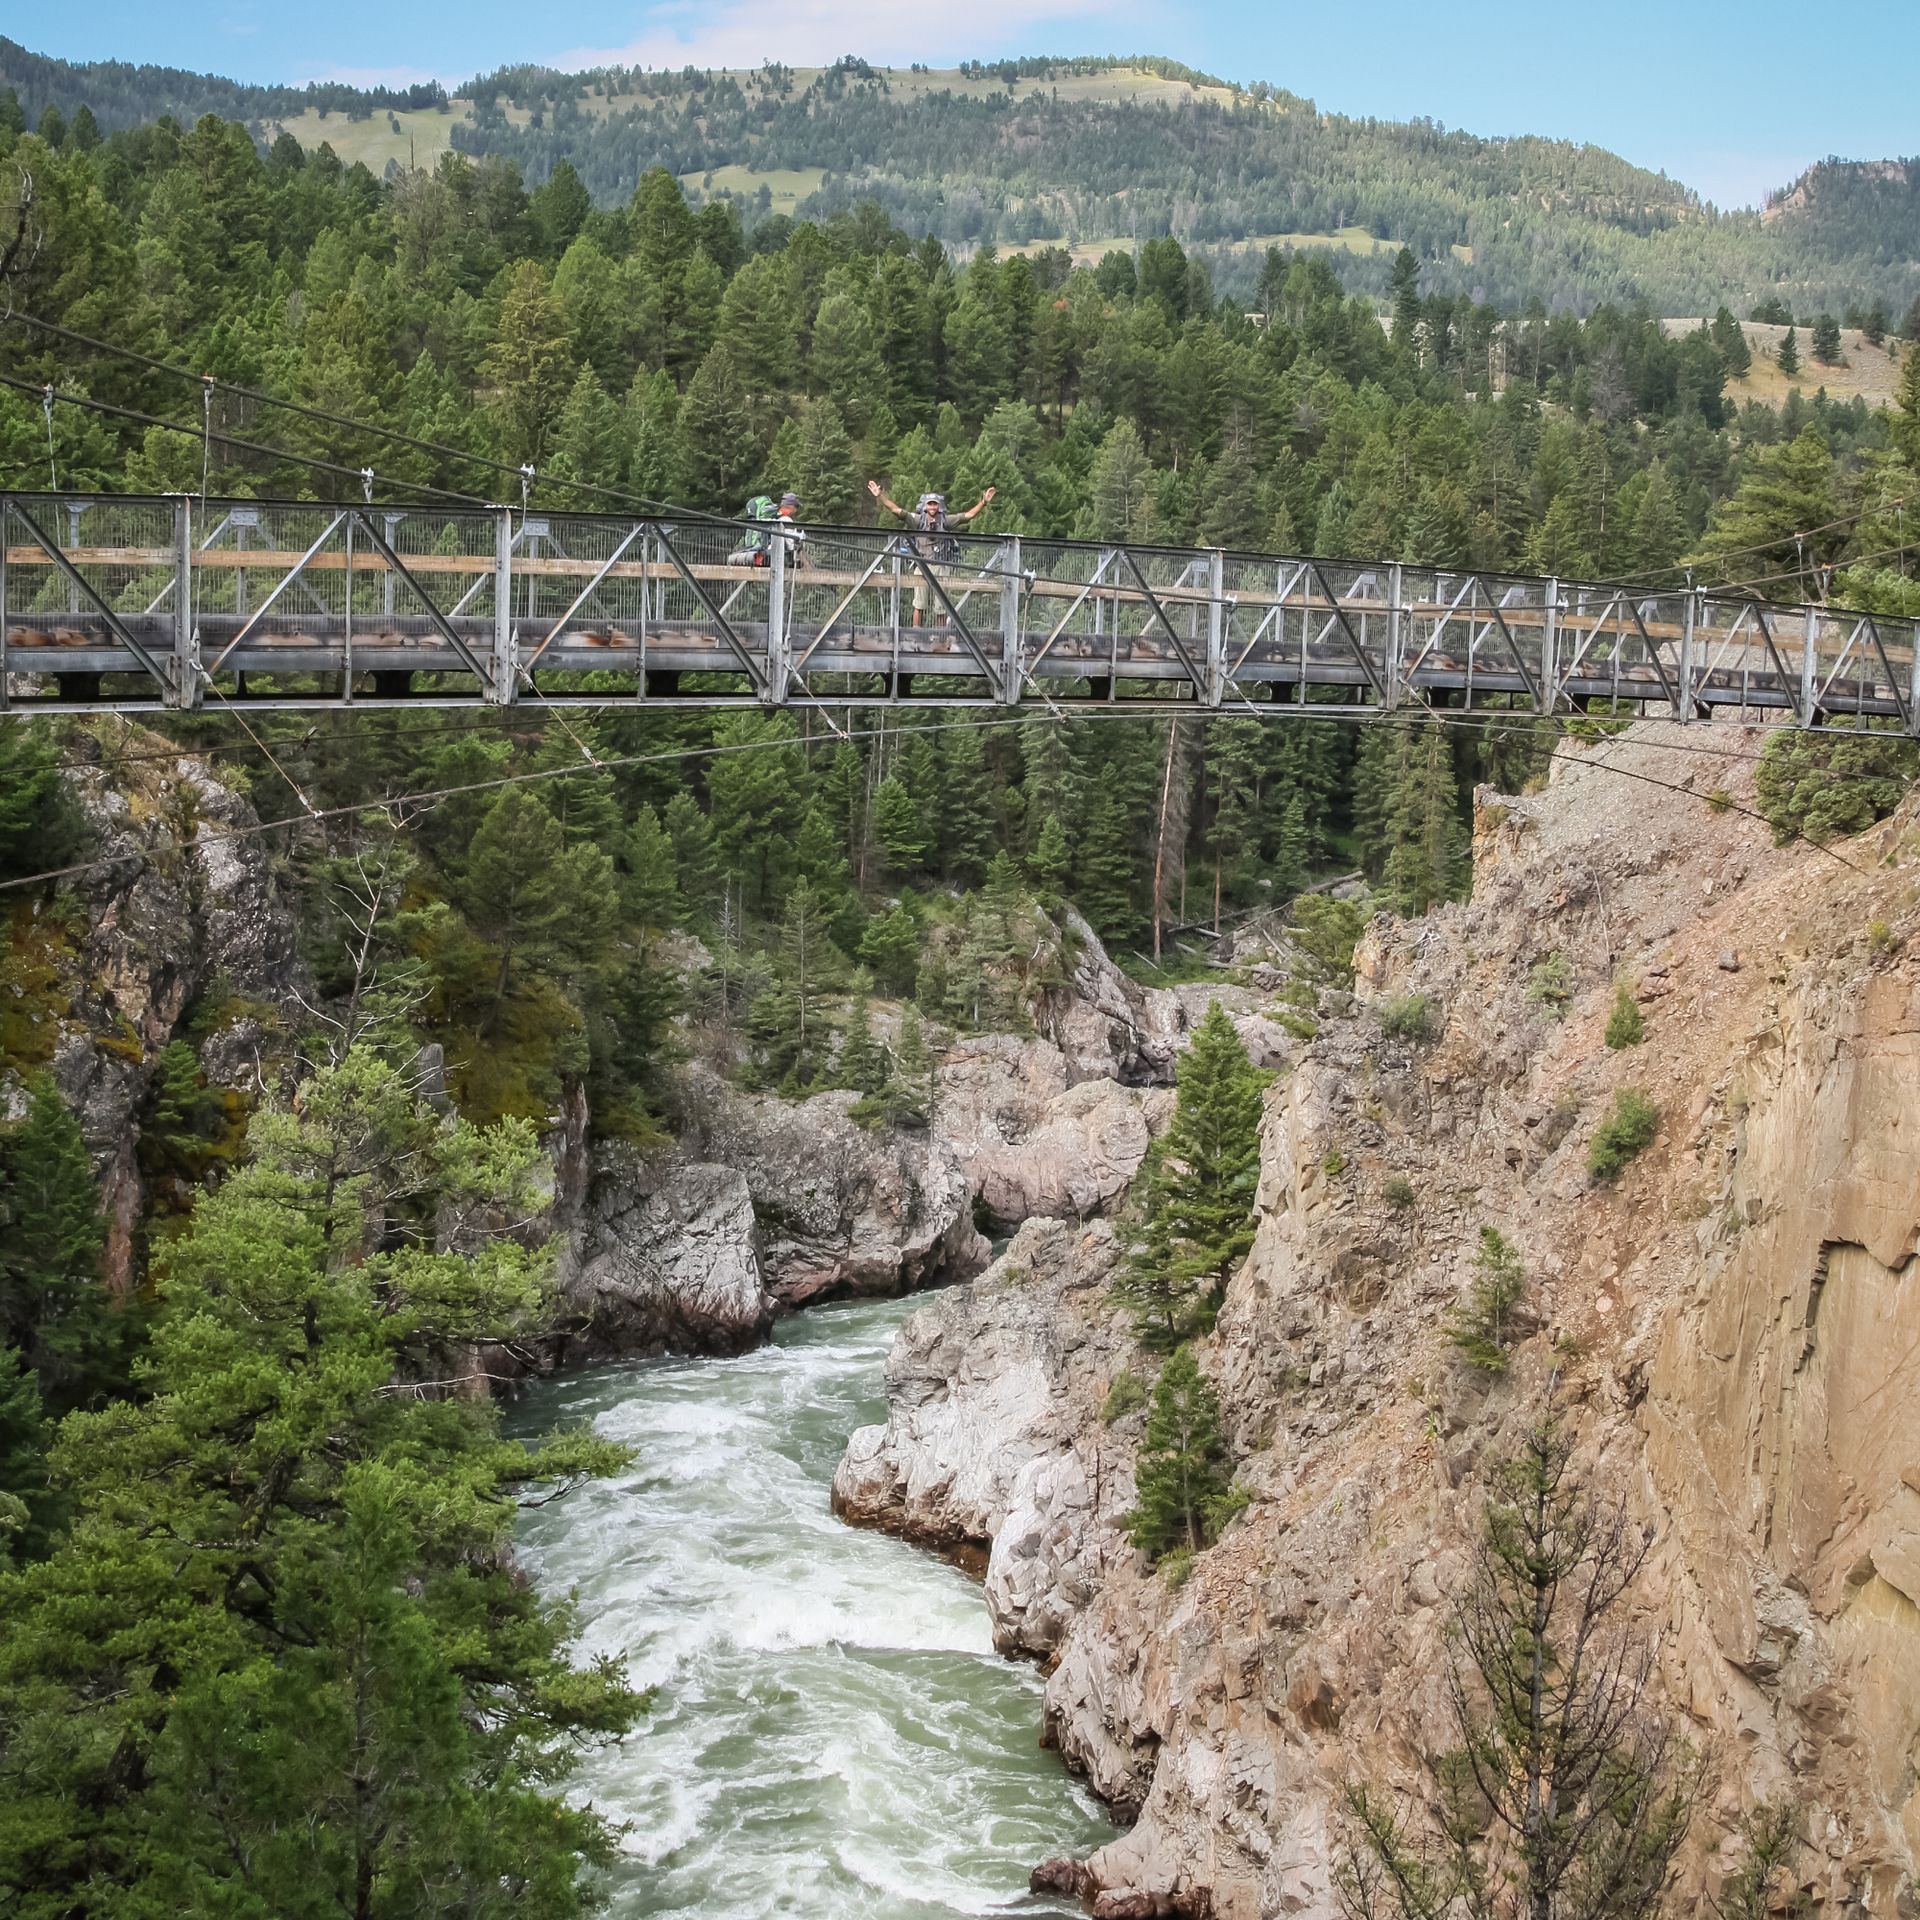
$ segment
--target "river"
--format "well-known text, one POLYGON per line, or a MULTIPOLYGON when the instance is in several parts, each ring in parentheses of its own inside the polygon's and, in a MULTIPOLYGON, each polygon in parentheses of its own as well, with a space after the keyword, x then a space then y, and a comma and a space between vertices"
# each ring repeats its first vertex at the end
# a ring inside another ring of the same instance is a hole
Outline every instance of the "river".
POLYGON ((626 1831, 610 1907, 619 1920, 672 1915, 687 1920, 942 1920, 955 1914, 1071 1915, 1080 1909, 1025 1892, 1030 1866, 1050 1854, 1090 1852, 1114 1832, 1091 1798, 1039 1744, 1040 1684, 1032 1670, 996 1657, 979 1588, 964 1572, 900 1541, 843 1526, 829 1514, 829 1484, 849 1432, 883 1416, 884 1355, 912 1300, 822 1306, 782 1321, 771 1343, 737 1359, 663 1360, 545 1382, 513 1409, 514 1431, 587 1421, 635 1451, 631 1470, 524 1515, 517 1539, 523 1562, 544 1587, 578 1593, 584 1650, 624 1655, 635 1683, 659 1689, 656 1709, 631 1736, 593 1752, 578 1787, 626 1831))

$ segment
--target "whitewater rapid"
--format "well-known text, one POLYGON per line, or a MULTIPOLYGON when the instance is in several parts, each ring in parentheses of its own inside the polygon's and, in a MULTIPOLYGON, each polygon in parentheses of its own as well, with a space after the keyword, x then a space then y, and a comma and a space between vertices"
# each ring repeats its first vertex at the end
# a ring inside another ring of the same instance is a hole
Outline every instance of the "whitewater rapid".
POLYGON ((770 1344, 740 1358, 660 1361, 546 1383, 514 1409, 515 1430, 586 1422, 634 1450, 631 1470, 525 1514, 517 1540, 524 1565, 545 1588, 577 1594, 583 1653, 622 1656, 636 1685, 658 1689, 655 1709, 632 1735, 594 1751, 578 1779, 579 1792, 626 1829, 609 1909, 614 1915, 726 1920, 805 1915, 810 1920, 940 1920, 951 1915, 1069 1915, 1080 1910, 1026 1894, 1030 1866, 1050 1854, 1087 1852, 1113 1835, 1095 1803, 1038 1744, 1040 1685, 1034 1673, 994 1655, 982 1595, 965 1573, 896 1540, 843 1527, 828 1511, 830 1479, 850 1431, 883 1415, 881 1368, 896 1325, 913 1303, 887 1300, 818 1308, 783 1322, 770 1344))

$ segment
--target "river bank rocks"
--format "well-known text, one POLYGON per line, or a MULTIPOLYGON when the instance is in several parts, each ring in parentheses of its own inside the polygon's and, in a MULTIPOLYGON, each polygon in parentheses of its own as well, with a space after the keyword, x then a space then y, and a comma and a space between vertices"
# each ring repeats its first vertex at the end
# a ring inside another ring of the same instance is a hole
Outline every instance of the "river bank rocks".
POLYGON ((1131 1505, 1130 1445, 1111 1446, 1099 1409, 1132 1343, 1125 1325, 1108 1310, 1106 1295, 1118 1249, 1111 1224, 1033 1220, 1024 1225, 989 1270, 965 1285, 944 1290, 903 1324, 887 1364, 888 1420, 853 1434, 833 1484, 833 1508, 844 1518, 944 1550, 966 1545, 991 1547, 985 1575, 997 1643, 1003 1651, 1045 1656, 1053 1652, 1074 1612, 1092 1596, 1100 1562, 1130 1551, 1112 1524, 1131 1505))
POLYGON ((560 1283, 571 1327, 554 1359, 562 1367, 666 1349, 721 1353, 742 1351, 761 1340, 773 1323, 777 1303, 766 1282, 760 1233, 748 1180, 738 1169, 696 1161, 650 1167, 636 1159, 623 1166, 610 1154, 593 1184, 561 1266, 560 1283))
POLYGON ((1413 923, 1377 921, 1362 944, 1356 990, 1268 1095, 1255 1244, 1202 1348, 1251 1503, 1176 1587, 1120 1542, 1142 1415, 1103 1420, 1120 1373, 1151 1374, 1107 1300, 1106 1228, 1030 1223, 991 1271, 907 1321, 890 1365, 888 1420, 853 1437, 835 1489, 842 1512, 922 1539, 990 1542, 986 1594, 998 1641, 1046 1661, 1045 1734, 1135 1824, 1082 1863, 1047 1863, 1047 1881, 1097 1912, 1334 1919, 1340 1796, 1350 1778, 1427 1792, 1423 1758, 1446 1745, 1445 1637, 1495 1464, 1553 1390, 1595 1488, 1625 1501, 1652 1541, 1626 1629, 1657 1647, 1659 1705, 1710 1764, 1679 1880, 1683 1900, 1720 1884, 1743 1811, 1784 1796, 1801 1811, 1795 1891, 1818 1906, 1906 1920, 1920 1845, 1920 1423, 1920 1301, 1920 1055, 1920 800, 1850 844, 1844 865, 1720 806, 1648 805, 1639 775, 1748 804, 1756 733, 1649 725, 1561 752, 1545 793, 1480 799, 1473 898, 1413 923), (1527 1328, 1499 1379, 1466 1370, 1445 1331, 1484 1224, 1506 1233, 1527 1268, 1527 1328), (1588 1142, 1624 1087, 1658 1108, 1655 1141, 1610 1183, 1588 1173, 1588 1142), (1646 1013, 1645 1041, 1612 1050, 1603 1031, 1623 983, 1646 1013))

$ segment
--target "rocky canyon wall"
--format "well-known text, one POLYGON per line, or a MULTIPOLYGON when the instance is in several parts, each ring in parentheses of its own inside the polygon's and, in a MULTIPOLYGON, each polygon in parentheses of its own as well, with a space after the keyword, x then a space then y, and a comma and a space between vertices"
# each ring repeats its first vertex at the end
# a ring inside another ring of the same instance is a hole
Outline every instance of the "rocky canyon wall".
POLYGON ((1252 1503, 1175 1589, 1122 1536, 1143 1415, 1101 1416, 1122 1369, 1149 1370, 1106 1292, 1114 1254, 1106 1226, 1029 1225, 982 1278, 931 1303, 904 1327, 889 1370, 890 1418, 853 1439, 835 1493, 847 1514, 937 1541, 988 1545, 987 1594, 1000 1640, 1047 1663, 1047 1733, 1135 1823, 1090 1860, 1049 1870, 1105 1914, 1332 1915, 1338 1798, 1356 1776, 1413 1788, 1446 1735, 1443 1642, 1484 1500, 1486 1471, 1554 1390, 1594 1484, 1625 1497, 1654 1537, 1629 1629, 1657 1644, 1662 1704, 1706 1759, 1708 1785, 1682 1865, 1683 1891, 1712 1890, 1744 1809, 1784 1797, 1801 1809, 1803 1891, 1822 1909, 1911 1916, 1920 1822, 1920 822, 1915 806, 1833 851, 1776 847, 1749 808, 1759 732, 1650 725, 1562 753, 1544 793, 1480 799, 1473 898, 1416 923, 1376 922, 1360 946, 1354 1010, 1336 1011, 1267 1097, 1257 1240, 1203 1349, 1252 1503), (1500 1379, 1466 1368, 1445 1335, 1484 1224, 1515 1243, 1528 1270, 1527 1333, 1500 1379), (1590 1137, 1624 1086, 1656 1103, 1657 1138, 1611 1185, 1587 1172, 1590 1137), (1645 1042, 1613 1051, 1602 1036, 1620 982, 1644 1011, 1645 1042), (1415 996, 1426 997, 1430 1038, 1393 1038, 1415 996))

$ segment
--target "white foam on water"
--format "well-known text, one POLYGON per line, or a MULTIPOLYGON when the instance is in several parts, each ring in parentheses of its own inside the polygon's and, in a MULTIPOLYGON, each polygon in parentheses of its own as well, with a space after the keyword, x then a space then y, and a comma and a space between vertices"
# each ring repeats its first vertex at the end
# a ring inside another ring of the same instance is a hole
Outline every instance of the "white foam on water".
POLYGON ((576 1592, 582 1625, 578 1655, 621 1657, 636 1684, 660 1689, 657 1711, 627 1738, 591 1753, 576 1790, 627 1831, 612 1875, 611 1912, 620 1920, 754 1920, 805 1913, 812 1920, 927 1920, 1002 1912, 1065 1914, 1025 1893, 1031 1863, 1050 1852, 1090 1850, 1111 1832, 1053 1758, 1037 1752, 1039 1681, 996 1658, 980 1592, 957 1570, 896 1540, 843 1527, 829 1513, 828 1483, 847 1433, 880 1416, 883 1356, 907 1302, 818 1310, 782 1327, 781 1340, 733 1361, 665 1361, 553 1383, 515 1417, 520 1427, 585 1420, 635 1453, 629 1471, 524 1516, 522 1561, 545 1588, 576 1592))

